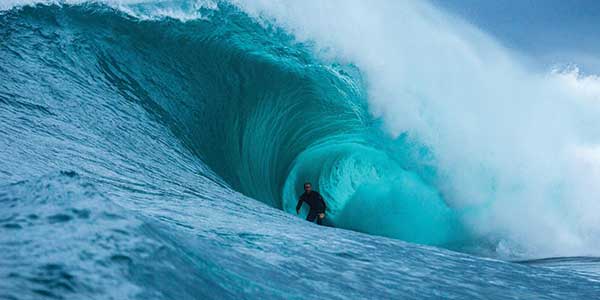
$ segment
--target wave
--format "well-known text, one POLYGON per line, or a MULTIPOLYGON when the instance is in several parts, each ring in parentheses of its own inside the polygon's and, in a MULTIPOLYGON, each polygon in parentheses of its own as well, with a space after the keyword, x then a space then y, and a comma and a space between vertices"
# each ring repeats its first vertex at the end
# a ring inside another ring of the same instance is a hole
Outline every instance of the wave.
MULTIPOLYGON (((589 158, 599 134, 592 126, 598 107, 586 99, 597 95, 593 90, 582 96, 565 82, 595 81, 592 76, 580 81, 576 72, 540 75, 528 70, 515 56, 482 33, 424 3, 376 3, 371 6, 358 2, 349 4, 310 2, 294 3, 291 10, 281 2, 246 1, 232 3, 210 1, 149 3, 144 1, 108 2, 109 6, 99 4, 23 7, 6 11, 2 16, 4 25, 22 36, 28 22, 39 24, 41 37, 64 48, 46 55, 62 58, 52 67, 71 71, 78 76, 63 79, 84 90, 83 77, 100 78, 121 97, 142 106, 170 130, 215 173, 215 180, 253 198, 291 213, 303 182, 310 181, 323 193, 330 206, 328 225, 466 251, 491 251, 499 255, 520 255, 593 252, 598 225, 593 216, 595 189, 591 183, 597 168, 589 168, 589 158), (362 19, 359 30, 354 26, 356 18, 362 19)), ((13 45, 15 54, 25 50, 23 45, 13 45)), ((27 2, 13 2, 8 8, 27 2)))
MULTIPOLYGON (((315 59, 306 47, 294 43, 292 37, 284 33, 271 33, 234 7, 221 5, 210 20, 182 23, 176 21, 144 22, 113 14, 107 7, 95 6, 93 18, 86 16, 89 8, 73 7, 62 8, 50 7, 57 14, 71 15, 75 18, 86 15, 85 21, 72 27, 82 31, 76 35, 86 37, 86 42, 79 41, 78 48, 89 43, 95 57, 86 68, 97 69, 124 98, 139 102, 174 131, 182 141, 228 184, 244 194, 268 204, 292 212, 303 182, 312 181, 324 194, 331 207, 329 224, 429 244, 447 244, 453 240, 454 215, 436 191, 417 175, 403 167, 413 162, 396 158, 396 148, 408 154, 418 151, 411 141, 394 141, 380 134, 379 125, 369 114, 360 73, 353 65, 324 64, 315 59), (228 23, 213 22, 217 18, 228 18, 228 23), (359 217, 355 213, 369 209, 366 215, 359 217), (113 39, 119 32, 122 37, 117 40, 113 39)), ((25 9, 18 14, 39 13, 34 9, 25 9)))
POLYGON ((595 145, 596 77, 580 75, 576 68, 537 76, 483 34, 425 4, 375 2, 367 9, 357 1, 333 11, 334 2, 285 2, 301 16, 277 6, 283 2, 165 1, 45 2, 35 5, 21 1, 6 3, 0 15, 0 227, 0 291, 9 299, 107 296, 120 299, 245 298, 294 298, 317 293, 325 298, 439 298, 440 294, 461 298, 478 298, 484 290, 488 298, 586 299, 598 294, 596 259, 571 259, 559 259, 557 265, 526 261, 520 264, 479 257, 446 249, 520 261, 556 253, 589 253, 596 233, 592 199, 598 158, 595 145), (312 181, 329 203, 327 227, 314 226, 295 216, 294 205, 304 181, 312 181), (421 39, 447 46, 453 57, 442 57, 419 45, 421 39), (398 32, 378 25, 398 25, 387 12, 400 14, 408 27, 398 32), (395 37, 414 32, 406 52, 395 37), (364 27, 347 29, 341 20, 364 20, 364 27), (416 30, 429 23, 432 37, 416 30), (550 123, 546 118, 559 109, 562 114, 550 123), (332 23, 317 23, 325 16, 334 18, 332 23), (482 50, 495 50, 484 57, 477 56, 482 50), (324 27, 338 32, 331 36, 324 27))

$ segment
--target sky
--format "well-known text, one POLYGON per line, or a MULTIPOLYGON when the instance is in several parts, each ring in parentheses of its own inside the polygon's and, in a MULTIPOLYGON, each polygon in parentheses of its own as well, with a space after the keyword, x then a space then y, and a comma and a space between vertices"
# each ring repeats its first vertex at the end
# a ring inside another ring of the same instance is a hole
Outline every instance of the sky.
POLYGON ((600 74, 600 1, 588 0, 514 0, 494 1, 472 0, 430 0, 436 5, 476 26, 482 30, 496 37, 504 46, 526 54, 531 57, 543 67, 562 66, 573 64, 578 66, 584 73, 600 74))

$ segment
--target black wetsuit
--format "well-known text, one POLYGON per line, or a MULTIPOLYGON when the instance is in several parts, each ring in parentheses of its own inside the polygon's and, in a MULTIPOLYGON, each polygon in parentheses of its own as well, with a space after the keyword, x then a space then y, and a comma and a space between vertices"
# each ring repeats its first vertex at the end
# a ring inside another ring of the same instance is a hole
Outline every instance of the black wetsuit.
POLYGON ((322 225, 322 219, 316 217, 320 213, 324 213, 326 209, 326 205, 322 197, 319 193, 315 191, 311 191, 310 193, 306 193, 306 192, 301 195, 295 210, 299 210, 305 201, 310 207, 310 209, 306 219, 311 222, 314 222, 315 218, 317 219, 317 224, 322 225))

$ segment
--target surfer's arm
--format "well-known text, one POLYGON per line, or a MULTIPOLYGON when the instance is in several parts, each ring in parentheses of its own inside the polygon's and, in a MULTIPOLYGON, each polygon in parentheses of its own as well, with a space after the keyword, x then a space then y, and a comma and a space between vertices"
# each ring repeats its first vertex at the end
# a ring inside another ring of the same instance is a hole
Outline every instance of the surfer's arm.
POLYGON ((299 213, 299 211, 303 203, 303 199, 304 198, 300 197, 297 204, 296 208, 296 212, 299 213))
POLYGON ((328 209, 327 208, 326 202, 325 202, 323 198, 319 193, 319 199, 321 202, 323 206, 324 210, 328 209))

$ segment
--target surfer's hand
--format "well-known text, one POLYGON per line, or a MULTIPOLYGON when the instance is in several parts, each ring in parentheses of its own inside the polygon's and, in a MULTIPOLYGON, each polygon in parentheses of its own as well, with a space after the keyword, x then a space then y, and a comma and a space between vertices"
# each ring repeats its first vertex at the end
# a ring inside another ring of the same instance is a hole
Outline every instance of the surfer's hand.
POLYGON ((322 219, 326 216, 325 215, 324 213, 319 213, 319 215, 318 215, 320 219, 322 219))

